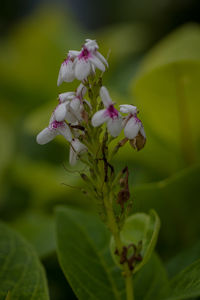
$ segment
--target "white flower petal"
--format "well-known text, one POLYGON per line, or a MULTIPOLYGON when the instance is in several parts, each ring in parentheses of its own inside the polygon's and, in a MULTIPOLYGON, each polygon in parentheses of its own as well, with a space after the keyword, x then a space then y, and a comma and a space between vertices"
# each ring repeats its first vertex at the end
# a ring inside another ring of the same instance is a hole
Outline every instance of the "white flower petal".
POLYGON ((103 101, 105 107, 107 107, 112 104, 113 104, 112 100, 111 99, 108 91, 106 87, 102 86, 100 90, 100 96, 102 100, 102 103, 103 101))
POLYGON ((96 40, 86 39, 86 41, 84 45, 89 51, 94 51, 99 48, 98 43, 97 45, 96 40))
POLYGON ((76 114, 76 111, 80 109, 80 104, 81 104, 80 100, 76 97, 72 99, 70 103, 70 107, 76 114))
POLYGON ((101 60, 99 60, 97 56, 93 55, 93 56, 89 58, 90 62, 97 68, 103 72, 105 72, 105 67, 103 63, 102 64, 101 60))
POLYGON ((63 81, 67 82, 71 82, 75 79, 74 68, 74 64, 70 59, 66 64, 66 66, 64 70, 63 71, 63 81))
POLYGON ((77 79, 82 81, 83 80, 87 78, 91 71, 91 66, 89 60, 82 59, 78 59, 76 62, 75 67, 75 75, 77 79))
POLYGON ((70 165, 74 166, 76 164, 77 160, 77 154, 72 147, 73 146, 70 146, 69 161, 70 165))
POLYGON ((87 91, 87 88, 81 83, 78 87, 76 93, 77 97, 83 98, 85 95, 87 91))
POLYGON ((59 94, 59 98, 60 102, 63 102, 68 101, 74 98, 75 97, 75 93, 73 92, 67 92, 59 94))
POLYGON ((80 51, 72 50, 71 50, 67 53, 69 53, 70 57, 75 58, 73 57, 77 57, 80 53, 80 51))
POLYGON ((125 136, 129 139, 133 139, 137 136, 139 131, 141 128, 141 122, 139 122, 133 117, 131 117, 129 121, 126 124, 125 129, 124 127, 124 132, 125 136))
POLYGON ((111 117, 107 123, 107 127, 109 132, 113 137, 117 137, 120 133, 122 129, 122 121, 121 117, 117 117, 119 118, 111 119, 111 117))
POLYGON ((52 129, 46 128, 44 129, 37 135, 36 140, 38 144, 42 145, 47 143, 54 139, 58 134, 57 130, 56 129, 52 129))
POLYGON ((106 109, 102 109, 104 110, 100 110, 95 113, 92 118, 91 122, 94 127, 96 127, 104 123, 105 122, 106 122, 110 119, 108 118, 110 117, 105 114, 106 113, 106 109))
POLYGON ((65 117, 68 122, 70 123, 74 123, 78 120, 77 119, 75 115, 70 109, 71 108, 67 106, 66 115, 65 117))
POLYGON ((120 105, 120 111, 123 113, 129 113, 133 114, 137 113, 137 107, 132 105, 124 104, 126 105, 120 105))
POLYGON ((71 143, 70 152, 70 154, 69 161, 71 165, 75 165, 77 160, 77 157, 78 155, 87 151, 87 147, 77 139, 73 139, 71 143))
POLYGON ((141 125, 140 132, 145 139, 146 139, 146 136, 143 125, 141 125))
POLYGON ((58 105, 54 112, 55 120, 59 122, 64 121, 66 117, 66 115, 67 107, 66 109, 67 103, 62 103, 58 105))
POLYGON ((72 134, 70 129, 68 125, 66 123, 62 126, 57 128, 57 130, 59 133, 60 134, 64 136, 67 141, 71 142, 72 140, 72 134))
POLYGON ((99 52, 97 50, 95 54, 97 56, 99 60, 102 60, 100 61, 108 67, 108 63, 104 56, 99 52))

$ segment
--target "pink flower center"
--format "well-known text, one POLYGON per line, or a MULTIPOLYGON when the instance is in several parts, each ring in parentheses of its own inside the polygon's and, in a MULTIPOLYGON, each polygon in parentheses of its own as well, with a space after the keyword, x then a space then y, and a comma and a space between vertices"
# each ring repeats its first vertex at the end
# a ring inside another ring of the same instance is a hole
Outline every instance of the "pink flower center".
POLYGON ((81 59, 87 60, 91 55, 90 51, 86 48, 84 48, 79 55, 78 58, 81 59))
POLYGON ((134 114, 133 116, 135 120, 136 123, 141 123, 141 121, 137 116, 137 114, 134 114))
POLYGON ((64 126, 64 122, 62 121, 63 122, 59 122, 55 120, 50 124, 50 129, 56 129, 60 127, 63 127, 64 126))
POLYGON ((109 106, 106 110, 106 115, 107 115, 111 118, 113 119, 118 117, 118 113, 117 109, 114 108, 113 104, 109 105, 109 106))

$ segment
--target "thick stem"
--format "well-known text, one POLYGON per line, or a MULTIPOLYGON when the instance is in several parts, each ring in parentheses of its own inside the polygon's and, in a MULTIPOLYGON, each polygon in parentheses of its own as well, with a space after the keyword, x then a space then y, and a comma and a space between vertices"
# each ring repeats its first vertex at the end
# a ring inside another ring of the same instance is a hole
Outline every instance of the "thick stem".
POLYGON ((132 273, 131 275, 126 277, 125 279, 126 289, 126 299, 129 300, 134 300, 133 286, 132 273))
MULTIPOLYGON (((118 252, 121 254, 123 247, 122 240, 121 242, 120 234, 116 221, 113 210, 112 203, 112 199, 111 197, 104 200, 108 220, 108 226, 113 235, 118 252)), ((134 300, 133 287, 132 273, 129 269, 127 262, 126 261, 123 265, 123 272, 125 277, 126 293, 127 300, 134 300)))

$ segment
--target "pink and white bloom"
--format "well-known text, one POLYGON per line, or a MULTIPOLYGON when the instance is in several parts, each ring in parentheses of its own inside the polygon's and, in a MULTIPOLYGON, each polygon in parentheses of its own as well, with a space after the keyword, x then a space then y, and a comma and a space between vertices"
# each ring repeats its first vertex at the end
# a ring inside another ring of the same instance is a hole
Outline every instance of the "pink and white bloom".
POLYGON ((69 161, 69 162, 71 165, 75 165, 77 161, 79 156, 87 151, 87 147, 76 138, 72 139, 70 148, 69 161))
POLYGON ((54 116, 53 114, 50 120, 49 125, 49 126, 44 129, 37 135, 36 139, 37 143, 42 145, 47 143, 54 139, 57 135, 61 135, 64 136, 65 139, 70 142, 72 141, 72 134, 70 129, 68 125, 64 122, 59 122, 55 120, 54 116))
POLYGON ((123 123, 124 129, 124 133, 127 138, 132 141, 131 145, 138 150, 142 149, 144 146, 146 142, 146 136, 143 125, 141 121, 137 116, 138 112, 137 107, 136 107, 132 105, 120 105, 120 111, 123 113, 128 113, 128 115, 124 118, 123 123))
POLYGON ((120 114, 116 108, 115 110, 114 103, 111 99, 107 89, 105 88, 107 87, 101 87, 100 91, 100 95, 103 103, 105 107, 105 109, 100 110, 95 113, 92 118, 92 125, 95 127, 99 126, 104 123, 106 123, 109 132, 113 137, 117 137, 120 133, 122 129, 122 119, 120 114))
POLYGON ((83 99, 87 91, 87 88, 82 84, 80 84, 76 91, 77 92, 69 92, 63 93, 59 95, 59 103, 54 112, 55 119, 60 122, 66 120, 70 123, 74 123, 77 121, 81 121, 82 119, 82 113, 84 109, 83 102, 87 102, 87 101, 83 99))
POLYGON ((95 40, 86 39, 86 41, 82 48, 81 52, 80 53, 76 58, 74 62, 74 66, 75 76, 78 80, 83 80, 87 78, 91 73, 94 73, 96 68, 103 72, 105 71, 105 67, 109 67, 107 61, 103 56, 98 50, 98 45, 95 40))
POLYGON ((78 51, 69 51, 67 58, 65 59, 61 65, 58 77, 57 83, 58 87, 62 82, 71 82, 75 79, 74 66, 74 62, 75 58, 81 53, 78 51))

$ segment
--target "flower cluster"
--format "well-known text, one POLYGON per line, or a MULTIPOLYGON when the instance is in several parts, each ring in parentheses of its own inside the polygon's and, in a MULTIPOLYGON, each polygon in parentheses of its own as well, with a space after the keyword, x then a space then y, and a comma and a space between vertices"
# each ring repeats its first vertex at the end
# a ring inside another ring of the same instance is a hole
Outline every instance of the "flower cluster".
POLYGON ((74 165, 79 157, 84 153, 88 151, 88 144, 86 140, 86 134, 88 139, 92 138, 88 134, 90 128, 99 127, 105 123, 108 131, 113 138, 117 137, 124 128, 124 134, 126 138, 135 149, 140 150, 145 145, 146 137, 142 123, 137 116, 138 112, 137 107, 127 104, 121 105, 119 110, 115 109, 115 104, 110 97, 107 88, 101 85, 102 80, 98 80, 98 92, 94 98, 94 89, 97 85, 95 80, 95 76, 99 79, 102 75, 98 78, 97 71, 104 72, 108 66, 107 60, 103 56, 98 50, 99 48, 95 40, 86 39, 85 43, 80 51, 69 51, 67 57, 61 65, 58 78, 58 86, 63 82, 70 82, 76 79, 82 81, 75 92, 68 92, 59 94, 58 101, 59 102, 53 112, 48 126, 37 135, 37 142, 40 144, 45 144, 49 142, 58 135, 62 135, 70 143, 70 156, 69 160, 70 164, 74 165), (101 101, 98 101, 98 95, 100 95, 101 101))

